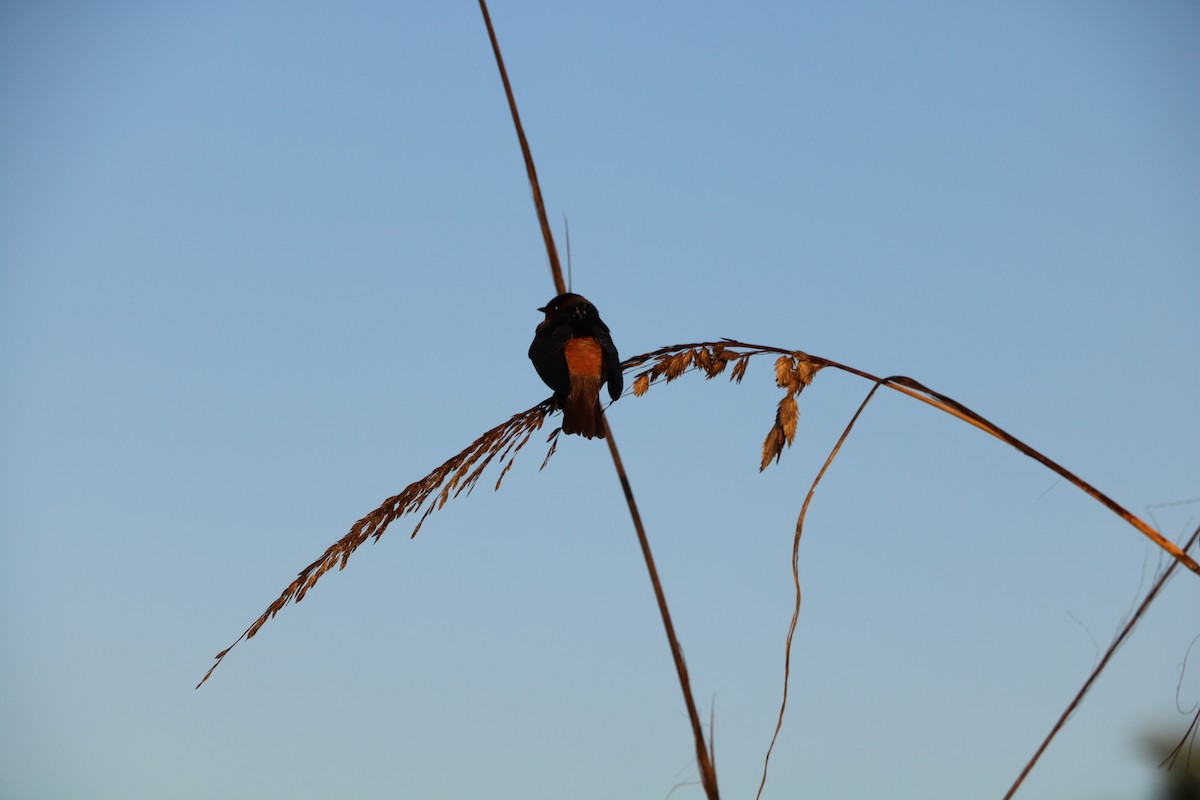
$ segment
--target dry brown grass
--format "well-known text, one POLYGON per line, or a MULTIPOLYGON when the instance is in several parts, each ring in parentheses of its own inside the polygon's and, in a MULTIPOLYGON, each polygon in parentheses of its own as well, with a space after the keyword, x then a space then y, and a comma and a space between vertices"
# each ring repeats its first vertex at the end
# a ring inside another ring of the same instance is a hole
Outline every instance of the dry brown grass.
MULTIPOLYGON (((777 723, 765 756, 759 794, 765 785, 771 753, 783 722, 787 704, 791 651, 802 598, 799 576, 799 547, 805 518, 814 493, 861 414, 880 388, 888 388, 921 401, 994 436, 1039 461, 1105 505, 1157 543, 1175 560, 1050 733, 1009 792, 1010 798, 1136 622, 1178 564, 1196 571, 1195 561, 1182 549, 1162 538, 1143 521, 1073 473, 961 404, 902 375, 884 379, 826 358, 799 351, 726 340, 673 345, 627 359, 622 364, 623 372, 637 371, 626 394, 643 397, 653 386, 672 382, 689 373, 701 372, 707 381, 726 373, 731 382, 742 383, 751 358, 774 356, 774 383, 783 391, 761 449, 760 471, 780 460, 785 449, 794 443, 799 416, 798 396, 822 369, 832 368, 870 380, 872 386, 813 481, 801 507, 794 532, 792 561, 795 601, 785 643, 783 689, 777 723)), ((470 445, 354 523, 347 533, 304 569, 230 646, 216 654, 215 661, 196 687, 205 683, 236 644, 253 637, 290 602, 300 602, 322 577, 334 568, 344 569, 354 551, 369 539, 378 540, 392 523, 402 517, 420 514, 410 536, 416 536, 428 516, 462 493, 470 493, 491 464, 499 465, 494 489, 498 491, 517 456, 555 408, 551 397, 485 432, 470 445)), ((691 695, 682 656, 658 581, 652 578, 687 700, 691 695)), ((614 442, 609 440, 651 574, 656 578, 652 557, 614 442)), ((550 445, 540 467, 544 467, 556 450, 560 429, 556 428, 546 438, 550 445)), ((704 750, 709 769, 707 785, 715 788, 715 767, 710 749, 704 750)))
MULTIPOLYGON (((320 557, 302 570, 280 595, 231 645, 217 654, 215 662, 197 685, 203 685, 234 646, 243 640, 253 638, 266 622, 274 617, 291 602, 299 603, 323 576, 333 568, 344 569, 354 551, 369 539, 379 539, 391 523, 403 516, 422 512, 410 536, 415 537, 428 516, 465 491, 469 495, 493 460, 503 464, 494 486, 497 491, 520 451, 554 408, 553 399, 547 399, 484 433, 465 449, 445 462, 423 478, 409 485, 356 522, 347 534, 326 549, 320 557)), ((542 467, 553 453, 559 431, 555 429, 550 436, 552 443, 542 467)))
MULTIPOLYGON (((644 395, 655 381, 671 382, 692 369, 704 372, 706 380, 722 374, 731 363, 730 380, 739 384, 743 378, 750 358, 768 352, 785 352, 770 348, 761 348, 730 341, 673 346, 627 360, 624 365, 629 369, 651 361, 653 366, 637 374, 632 385, 632 393, 636 396, 644 395)), ((797 397, 825 364, 800 351, 793 351, 779 356, 775 362, 775 379, 778 387, 786 390, 778 404, 775 421, 763 443, 760 471, 780 459, 785 445, 790 447, 794 441, 799 417, 797 397)))
MULTIPOLYGON (((607 432, 606 441, 621 484, 654 592, 687 710, 695 748, 698 772, 708 800, 720 800, 712 746, 706 744, 690 683, 686 662, 676 635, 668 606, 641 517, 615 441, 615 436, 606 418, 601 421, 607 432)), ((496 33, 485 0, 479 0, 479 5, 502 82, 523 158, 556 292, 561 295, 566 289, 554 239, 549 223, 531 149, 525 134, 496 33)))
MULTIPOLYGON (((1004 796, 1003 800, 1011 800, 1050 744, 1076 710, 1099 676, 1121 645, 1125 641, 1144 614, 1175 572, 1180 562, 1172 561, 1159 575, 1145 597, 1114 639, 1073 698, 1066 707, 1004 796)), ((1200 718, 1198 713, 1179 743, 1168 754, 1163 763, 1172 762, 1186 744, 1200 718)), ((1198 527, 1183 547, 1184 551, 1190 550, 1200 538, 1200 527, 1198 527)))
MULTIPOLYGON (((622 371, 638 370, 627 392, 640 397, 656 384, 672 382, 689 372, 700 371, 708 380, 728 372, 730 380, 740 384, 753 357, 774 356, 774 381, 784 392, 762 445, 760 471, 778 461, 795 440, 799 417, 798 397, 821 369, 832 368, 868 380, 873 384, 811 484, 801 507, 793 536, 792 563, 795 601, 785 644, 783 689, 776 727, 765 756, 758 795, 764 790, 771 755, 786 712, 792 646, 802 598, 799 576, 799 548, 805 517, 817 488, 862 413, 881 387, 896 391, 957 418, 1010 445, 1060 475, 1136 528, 1175 559, 1104 657, 1008 792, 1010 798, 1178 564, 1200 575, 1200 566, 1185 552, 1195 540, 1181 550, 1131 512, 1071 472, 970 409, 912 379, 902 376, 880 377, 831 360, 799 351, 726 340, 674 345, 625 360, 622 371)), ((300 573, 268 608, 228 647, 220 652, 196 688, 205 683, 236 644, 252 637, 290 602, 299 602, 332 567, 344 569, 352 553, 368 539, 378 540, 392 523, 403 516, 421 514, 411 534, 415 536, 428 516, 454 497, 472 490, 492 462, 500 464, 496 490, 535 430, 540 430, 555 406, 550 398, 484 433, 469 446, 356 522, 347 533, 300 573)), ((709 800, 719 799, 712 737, 706 745, 691 692, 686 667, 630 485, 609 426, 608 445, 623 488, 656 595, 692 725, 701 782, 709 800)), ((556 290, 561 294, 565 287, 536 172, 485 0, 479 1, 522 152, 556 290)), ((555 451, 560 430, 551 432, 543 468, 555 451)))
POLYGON ((817 487, 864 410, 880 387, 887 387, 925 403, 967 423, 1012 446, 1065 478, 1115 513, 1153 541, 1174 559, 1139 607, 1019 775, 1004 799, 1011 798, 1074 710, 1179 564, 1199 573, 1196 562, 1187 553, 1200 535, 1200 530, 1181 548, 1165 538, 1149 525, 1083 479, 967 407, 905 376, 882 378, 822 357, 766 346, 727 341, 674 345, 629 360, 629 367, 653 364, 635 377, 631 391, 637 396, 644 395, 655 382, 671 382, 692 369, 704 372, 706 380, 722 374, 731 362, 730 379, 740 384, 750 357, 775 353, 775 383, 786 392, 777 405, 775 420, 763 443, 760 471, 781 458, 783 449, 794 441, 798 416, 797 397, 821 368, 830 367, 873 381, 872 388, 854 414, 813 481, 801 506, 794 533, 792 560, 795 602, 785 642, 783 691, 776 726, 765 756, 757 797, 765 787, 770 758, 783 723, 787 703, 792 645, 802 600, 799 578, 799 546, 807 512, 817 487))
POLYGON ((797 408, 793 402, 801 390, 811 382, 813 375, 822 368, 830 368, 854 375, 910 397, 959 419, 1013 447, 1056 473, 1085 492, 1135 528, 1186 568, 1200 576, 1200 564, 1136 515, 1079 476, 968 407, 906 376, 880 377, 837 361, 799 351, 723 339, 719 341, 673 345, 627 360, 623 365, 628 369, 651 364, 650 368, 638 373, 633 382, 633 395, 642 395, 655 383, 672 381, 689 371, 701 370, 708 380, 724 372, 728 363, 734 363, 730 378, 740 383, 747 359, 760 355, 776 354, 776 383, 786 391, 776 411, 776 418, 763 444, 761 469, 778 460, 784 447, 792 443, 797 408))

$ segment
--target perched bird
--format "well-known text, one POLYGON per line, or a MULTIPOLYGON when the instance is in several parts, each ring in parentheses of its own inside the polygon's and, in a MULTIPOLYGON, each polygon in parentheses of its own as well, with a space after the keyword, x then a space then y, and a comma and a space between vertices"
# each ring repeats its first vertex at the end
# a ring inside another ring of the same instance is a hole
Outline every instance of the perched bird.
POLYGON ((607 381, 609 396, 615 401, 622 391, 623 380, 618 353, 612 341, 608 326, 601 320, 596 307, 580 295, 565 292, 537 310, 544 312, 545 318, 537 327, 528 355, 540 377, 554 391, 556 403, 563 412, 563 433, 605 438, 605 427, 599 396, 601 385, 607 381))

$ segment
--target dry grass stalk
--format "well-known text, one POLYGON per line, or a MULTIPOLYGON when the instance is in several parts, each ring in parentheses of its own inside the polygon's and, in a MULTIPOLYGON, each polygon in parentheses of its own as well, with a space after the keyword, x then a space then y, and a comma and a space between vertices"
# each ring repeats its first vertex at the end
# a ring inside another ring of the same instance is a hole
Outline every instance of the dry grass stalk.
POLYGON ((552 276, 557 294, 561 294, 567 291, 566 285, 563 279, 561 266, 551 228, 549 224, 532 154, 520 118, 512 88, 506 70, 498 41, 485 0, 479 0, 479 4, 502 81, 527 172, 552 276))
MULTIPOLYGON (((464 492, 470 493, 489 464, 498 459, 504 465, 494 487, 497 491, 520 450, 555 407, 551 398, 515 415, 507 421, 487 431, 469 446, 418 481, 411 484, 355 523, 347 534, 328 548, 322 556, 302 570, 280 595, 233 643, 215 656, 216 660, 196 687, 203 685, 233 647, 245 639, 253 638, 266 622, 274 617, 290 602, 299 603, 320 579, 334 567, 344 569, 354 551, 368 539, 378 540, 392 522, 401 517, 423 511, 411 534, 414 538, 427 517, 450 499, 464 492)), ((557 442, 558 429, 549 437, 557 442)), ((545 461, 554 451, 553 444, 545 461)))
MULTIPOLYGON (((712 763, 711 753, 706 747, 690 689, 686 666, 670 618, 669 612, 634 498, 608 423, 603 421, 609 432, 608 443, 614 465, 625 492, 627 502, 643 552, 677 670, 680 683, 688 709, 702 783, 708 800, 719 800, 715 769, 712 763)), ((552 232, 550 228, 531 151, 521 123, 515 99, 485 0, 478 0, 503 84, 524 161, 557 295, 566 290, 552 232)), ((547 460, 553 454, 557 439, 547 455, 547 460)), ((676 369, 687 369, 685 363, 676 369)))
MULTIPOLYGON (((641 397, 655 384, 672 382, 691 371, 703 372, 707 380, 727 372, 731 382, 741 383, 751 357, 776 355, 774 371, 775 384, 785 390, 763 448, 760 470, 780 458, 784 447, 794 442, 799 414, 796 398, 821 368, 830 367, 868 379, 875 384, 847 426, 807 493, 795 529, 792 558, 796 600, 786 642, 784 688, 778 720, 764 763, 762 790, 771 753, 782 724, 787 698, 791 648, 801 601, 798 567, 798 549, 806 513, 818 485, 870 399, 881 386, 906 394, 967 422, 1008 443, 1052 469, 1125 518, 1147 526, 1098 490, 956 401, 903 376, 880 378, 831 360, 801 352, 728 340, 674 345, 627 359, 622 365, 623 372, 643 368, 631 383, 630 393, 641 397)), ((521 449, 554 409, 553 399, 546 400, 486 432, 461 452, 356 522, 347 534, 304 570, 234 643, 216 655, 216 661, 197 686, 204 684, 235 645, 253 636, 290 602, 299 602, 323 575, 335 567, 344 568, 351 554, 369 538, 380 539, 387 527, 399 517, 422 512, 412 532, 414 537, 427 517, 450 499, 473 489, 490 463, 503 463, 495 486, 497 490, 521 449)), ((675 638, 645 534, 618 453, 612 453, 646 558, 694 727, 699 726, 680 646, 675 638)), ((708 795, 716 797, 716 780, 711 749, 706 748, 701 735, 696 740, 702 782, 708 795)), ((1174 544, 1163 549, 1176 556, 1174 563, 1194 568, 1194 562, 1174 544)), ((1161 586, 1160 581, 1113 647, 1119 644, 1161 586)), ((1111 649, 1063 718, 1073 710, 1111 654, 1111 649)), ((556 451, 560 431, 556 429, 548 438, 550 444, 542 468, 556 451)), ((1027 768, 1027 772, 1061 725, 1061 720, 1027 768)))
POLYGON ((799 547, 808 508, 815 494, 816 488, 845 442, 858 419, 881 385, 876 383, 862 402, 849 422, 814 479, 804 499, 795 527, 792 554, 792 569, 795 597, 794 606, 785 644, 785 666, 782 696, 777 722, 767 751, 765 755, 760 785, 756 794, 756 800, 760 797, 764 789, 771 755, 783 723, 787 702, 790 677, 790 658, 794 636, 802 603, 802 593, 798 570, 799 547))
MULTIPOLYGON (((1117 650, 1131 632, 1153 601, 1159 594, 1179 565, 1179 561, 1172 561, 1157 579, 1139 606, 1114 639, 1079 690, 1061 714, 1047 735, 1004 796, 1004 800, 1011 800, 1021 785, 1052 741, 1076 709, 1117 650)), ((1186 551, 1191 549, 1200 537, 1200 527, 1198 527, 1182 549, 1186 551)), ((1179 747, 1188 739, 1186 734, 1179 747)))
POLYGON ((643 396, 655 381, 672 381, 684 372, 677 366, 691 364, 706 373, 706 380, 719 375, 730 360, 738 365, 731 377, 740 381, 750 357, 767 354, 780 354, 775 363, 776 384, 788 391, 777 407, 775 422, 764 443, 760 471, 781 457, 783 446, 793 441, 798 413, 795 398, 821 367, 832 367, 870 380, 875 384, 847 426, 819 472, 805 497, 795 530, 792 558, 795 605, 786 640, 784 688, 776 727, 765 757, 758 797, 764 789, 771 754, 781 728, 787 702, 791 648, 802 598, 798 574, 798 549, 805 516, 817 486, 860 415, 881 385, 919 400, 972 425, 1010 445, 1067 479, 1146 535, 1174 559, 1043 742, 1004 799, 1009 800, 1105 666, 1177 566, 1181 564, 1198 573, 1196 562, 1186 554, 1200 535, 1200 529, 1181 550, 1140 519, 1076 475, 965 406, 905 376, 882 378, 824 358, 726 339, 716 342, 673 345, 627 361, 629 367, 653 364, 638 375, 633 384, 633 394, 643 396))
MULTIPOLYGON (((767 752, 758 794, 764 789, 770 755, 780 730, 786 706, 791 647, 802 598, 798 575, 798 548, 806 512, 819 482, 877 389, 884 385, 941 409, 1012 445, 1071 481, 1142 531, 1176 559, 1076 698, 1077 702, 1178 562, 1200 574, 1200 566, 1141 520, 1068 471, 957 402, 904 377, 878 378, 854 368, 800 352, 723 340, 719 342, 672 346, 625 361, 623 371, 653 361, 652 367, 636 376, 631 393, 642 397, 656 380, 671 382, 694 368, 704 371, 707 380, 723 373, 729 362, 736 362, 729 377, 740 384, 751 356, 776 352, 775 381, 786 393, 777 406, 775 420, 763 444, 760 471, 781 458, 784 447, 794 443, 799 415, 797 397, 821 368, 829 366, 872 380, 875 384, 855 414, 822 467, 805 498, 795 530, 792 561, 796 600, 786 643, 784 692, 776 728, 767 752)), ((463 491, 470 492, 493 459, 506 460, 495 485, 497 491, 520 450, 554 407, 549 399, 484 434, 470 446, 354 524, 349 533, 308 566, 235 642, 221 652, 196 688, 203 684, 235 645, 252 637, 289 602, 300 602, 321 577, 335 565, 344 569, 352 552, 370 537, 377 540, 396 518, 426 508, 412 533, 414 537, 429 514, 463 491), (435 502, 429 500, 440 489, 435 502)), ((709 800, 718 799, 714 746, 705 747, 681 649, 676 638, 644 529, 610 429, 608 443, 641 544, 675 661, 694 732, 701 781, 709 800)), ((523 155, 557 293, 566 291, 560 264, 530 150, 485 0, 479 1, 523 155)), ((557 449, 556 429, 542 468, 557 449)), ((1041 748, 1011 790, 1010 796, 1041 753, 1041 748)))
MULTIPOLYGON (((1085 492, 1135 528, 1186 568, 1200 576, 1200 564, 1140 518, 1080 477, 964 405, 905 376, 879 377, 842 363, 798 351, 723 339, 719 341, 673 345, 627 360, 623 365, 627 370, 651 363, 651 367, 638 374, 633 383, 633 394, 644 395, 654 383, 673 380, 688 371, 701 368, 709 379, 721 373, 726 362, 737 362, 731 377, 740 382, 748 359, 758 355, 774 354, 794 360, 797 376, 787 376, 784 358, 776 361, 777 383, 783 378, 789 380, 785 388, 792 397, 808 384, 818 369, 831 368, 855 375, 922 402, 959 419, 1006 443, 1050 469, 1085 492), (671 369, 671 365, 686 361, 691 367, 671 369), (711 363, 718 358, 722 363, 711 363)), ((789 443, 784 408, 785 397, 777 410, 776 419, 763 446, 761 467, 765 468, 771 460, 778 461, 784 445, 789 443)))
POLYGON ((1191 745, 1194 745, 1197 732, 1200 727, 1200 710, 1197 710, 1185 732, 1175 746, 1171 749, 1158 766, 1173 769, 1179 756, 1183 753, 1184 749, 1188 747, 1188 757, 1185 761, 1185 765, 1190 767, 1191 745))
MULTIPOLYGON (((784 447, 794 443, 799 415, 797 396, 826 365, 873 381, 874 385, 827 458, 805 497, 795 529, 792 560, 796 599, 786 644, 783 698, 775 731, 766 755, 758 795, 762 794, 771 755, 786 709, 791 647, 802 599, 798 573, 798 548, 805 516, 817 486, 871 398, 881 385, 911 396, 963 420, 1013 446, 1057 472, 1134 525, 1176 559, 1167 570, 1010 791, 1010 797, 1057 730, 1179 562, 1200 575, 1200 565, 1135 516, 1074 475, 959 403, 905 377, 879 378, 845 365, 799 352, 724 340, 664 348, 623 362, 622 371, 653 362, 651 368, 637 375, 630 388, 635 396, 643 396, 655 381, 671 382, 693 369, 702 370, 708 380, 724 372, 729 362, 735 362, 729 378, 740 384, 751 356, 776 352, 775 380, 786 392, 777 405, 775 420, 763 444, 760 471, 781 458, 784 447)), ((488 465, 497 457, 504 463, 494 489, 498 490, 517 454, 553 409, 553 400, 547 400, 487 432, 463 451, 355 523, 347 534, 304 570, 236 641, 216 655, 216 660, 196 687, 204 684, 234 646, 252 637, 289 602, 300 602, 317 581, 335 565, 344 570, 351 554, 369 538, 378 539, 395 519, 425 508, 412 533, 414 537, 427 517, 453 497, 472 490, 488 465)), ((706 747, 691 692, 682 652, 677 640, 645 532, 610 429, 607 441, 633 518, 672 651, 693 729, 701 781, 709 800, 718 800, 714 743, 706 747)), ((557 294, 567 291, 530 150, 485 0, 479 1, 522 152, 557 294)), ((553 431, 543 468, 556 450, 558 430, 553 431)))
POLYGON ((618 451, 612 429, 606 423, 607 435, 606 440, 631 516, 648 571, 670 647, 692 729, 700 781, 709 800, 720 800, 715 765, 715 749, 706 746, 690 684, 690 680, 683 653, 676 634, 652 553, 627 475, 618 451))
MULTIPOLYGON (((640 517, 609 426, 606 420, 601 423, 609 430, 608 444, 618 476, 625 490, 626 498, 644 554, 646 563, 675 662, 680 683, 688 709, 702 782, 708 800, 719 800, 715 769, 712 764, 710 751, 706 749, 703 734, 691 695, 686 666, 670 620, 670 616, 640 517)), ((550 228, 531 151, 521 123, 515 99, 503 60, 499 44, 485 0, 478 1, 485 22, 521 149, 556 291, 560 295, 566 290, 552 232, 550 228)), ((556 439, 546 458, 553 454, 557 441, 556 439)))

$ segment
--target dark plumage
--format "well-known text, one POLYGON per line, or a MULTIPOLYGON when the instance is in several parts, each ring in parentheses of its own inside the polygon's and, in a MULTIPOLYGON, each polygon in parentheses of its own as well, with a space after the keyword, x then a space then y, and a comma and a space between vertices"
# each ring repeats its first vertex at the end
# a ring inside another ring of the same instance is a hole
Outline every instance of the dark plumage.
POLYGON ((564 416, 562 428, 563 433, 605 438, 605 428, 599 397, 600 386, 607 381, 609 395, 614 401, 620 396, 623 384, 620 360, 608 328, 592 304, 580 295, 567 293, 556 297, 539 310, 545 312, 545 318, 537 327, 528 355, 540 377, 554 392, 556 401, 564 416))

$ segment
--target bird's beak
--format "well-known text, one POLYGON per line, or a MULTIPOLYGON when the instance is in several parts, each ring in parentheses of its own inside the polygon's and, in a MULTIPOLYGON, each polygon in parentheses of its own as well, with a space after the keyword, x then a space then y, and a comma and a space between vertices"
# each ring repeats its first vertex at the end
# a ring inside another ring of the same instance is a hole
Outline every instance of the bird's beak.
POLYGON ((545 313, 547 312, 547 308, 545 307, 539 307, 537 310, 541 312, 545 313))

